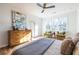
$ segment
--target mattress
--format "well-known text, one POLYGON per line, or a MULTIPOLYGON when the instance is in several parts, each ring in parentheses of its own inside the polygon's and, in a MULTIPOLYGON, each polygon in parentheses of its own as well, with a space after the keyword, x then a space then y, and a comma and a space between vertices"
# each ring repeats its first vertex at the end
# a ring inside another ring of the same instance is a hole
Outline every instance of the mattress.
POLYGON ((47 51, 50 46, 52 45, 55 40, 47 39, 43 38, 39 40, 33 42, 28 45, 25 46, 21 48, 16 50, 17 51, 14 51, 13 55, 42 55, 46 52, 44 51, 47 51))

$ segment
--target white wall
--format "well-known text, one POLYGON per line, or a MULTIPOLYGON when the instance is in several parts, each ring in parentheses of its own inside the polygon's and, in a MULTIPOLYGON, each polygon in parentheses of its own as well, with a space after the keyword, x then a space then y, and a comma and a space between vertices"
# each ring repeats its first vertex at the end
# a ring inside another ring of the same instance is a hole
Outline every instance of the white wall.
MULTIPOLYGON (((42 34, 42 28, 41 30, 42 24, 41 25, 42 22, 41 21, 42 19, 36 16, 27 14, 27 23, 29 23, 27 26, 27 27, 31 26, 32 29, 34 27, 31 25, 34 25, 30 23, 33 23, 33 22, 38 25, 38 36, 42 34)), ((34 34, 33 32, 32 34, 34 34)))
POLYGON ((11 10, 14 10, 22 12, 24 11, 20 9, 20 8, 8 5, 9 4, 0 4, 0 47, 3 47, 8 45, 8 30, 11 30, 12 29, 11 24, 11 10))
POLYGON ((76 11, 69 14, 69 15, 68 28, 68 33, 70 37, 71 35, 72 39, 77 32, 77 12, 76 11))
POLYGON ((26 20, 27 18, 26 22, 30 21, 34 21, 38 26, 38 35, 41 35, 41 31, 42 33, 41 28, 42 25, 40 24, 41 22, 41 18, 39 18, 36 16, 30 15, 24 12, 26 11, 22 9, 21 10, 20 6, 13 6, 9 4, 0 4, 0 47, 3 47, 8 45, 8 30, 11 30, 12 28, 11 23, 12 25, 11 20, 12 22, 11 17, 11 10, 14 10, 25 14, 26 16, 26 20))
POLYGON ((77 32, 79 32, 79 8, 77 11, 77 32))

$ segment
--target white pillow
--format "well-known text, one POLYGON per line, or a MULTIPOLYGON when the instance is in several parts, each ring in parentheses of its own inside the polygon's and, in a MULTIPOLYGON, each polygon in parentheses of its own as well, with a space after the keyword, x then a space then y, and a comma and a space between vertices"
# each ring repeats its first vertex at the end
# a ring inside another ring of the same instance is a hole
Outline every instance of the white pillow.
POLYGON ((73 49, 75 45, 74 44, 72 40, 70 39, 72 38, 67 38, 62 42, 61 47, 61 54, 66 55, 71 55, 73 53, 73 49))
POLYGON ((72 40, 74 42, 75 46, 79 40, 79 33, 76 33, 76 34, 72 40))
POLYGON ((78 41, 73 51, 73 55, 79 55, 79 43, 78 41))

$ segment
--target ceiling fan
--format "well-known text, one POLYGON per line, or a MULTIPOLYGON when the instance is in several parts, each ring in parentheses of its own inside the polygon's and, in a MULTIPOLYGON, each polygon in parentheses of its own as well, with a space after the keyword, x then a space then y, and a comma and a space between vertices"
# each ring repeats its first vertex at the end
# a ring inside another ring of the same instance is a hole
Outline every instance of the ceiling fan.
POLYGON ((38 6, 44 9, 41 11, 42 14, 45 10, 45 9, 54 8, 55 8, 55 5, 48 6, 47 7, 48 3, 43 3, 43 5, 39 3, 37 3, 38 6))

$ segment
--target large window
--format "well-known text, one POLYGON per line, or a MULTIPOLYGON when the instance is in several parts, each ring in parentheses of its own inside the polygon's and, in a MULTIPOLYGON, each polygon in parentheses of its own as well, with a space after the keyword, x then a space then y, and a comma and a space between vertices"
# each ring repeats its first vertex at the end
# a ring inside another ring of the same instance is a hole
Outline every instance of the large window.
POLYGON ((65 17, 60 17, 49 20, 49 22, 47 22, 46 27, 46 31, 51 31, 58 32, 56 31, 62 32, 66 32, 67 30, 67 25, 68 17, 64 16, 65 17))

